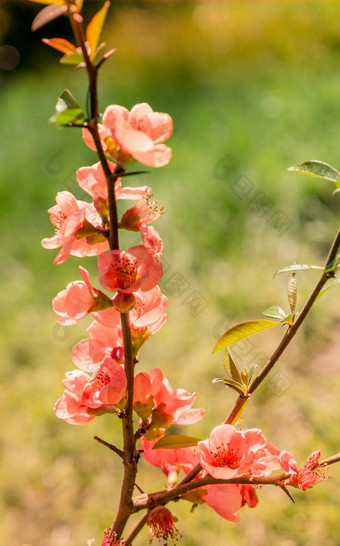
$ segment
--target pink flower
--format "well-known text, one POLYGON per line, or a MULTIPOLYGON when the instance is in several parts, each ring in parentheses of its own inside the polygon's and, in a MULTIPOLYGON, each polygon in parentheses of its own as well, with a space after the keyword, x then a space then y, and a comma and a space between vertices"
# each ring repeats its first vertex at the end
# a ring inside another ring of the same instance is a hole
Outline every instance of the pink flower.
POLYGON ((92 408, 96 408, 103 405, 116 405, 124 398, 127 384, 126 377, 123 367, 118 364, 112 359, 107 358, 100 366, 98 370, 86 385, 84 388, 82 396, 82 401, 92 408))
POLYGON ((148 462, 154 466, 161 468, 164 474, 168 475, 173 473, 177 473, 182 469, 187 474, 195 467, 198 461, 195 452, 189 448, 173 449, 161 449, 163 448, 152 450, 153 446, 157 443, 158 439, 151 441, 149 441, 144 435, 141 440, 141 447, 143 451, 143 456, 148 462))
POLYGON ((106 358, 111 358, 120 364, 124 362, 124 351, 122 345, 122 338, 120 321, 115 328, 102 325, 95 321, 87 329, 90 335, 90 339, 82 340, 75 345, 72 350, 72 358, 75 365, 81 369, 90 372, 95 372, 106 358))
POLYGON ((164 212, 162 207, 157 206, 156 200, 151 201, 151 195, 148 195, 139 200, 137 204, 131 208, 127 209, 127 210, 123 215, 119 223, 119 227, 127 230, 134 231, 138 231, 141 227, 146 225, 154 221, 160 217, 164 212))
POLYGON ((179 519, 172 515, 169 509, 164 506, 159 506, 151 510, 146 523, 150 528, 149 537, 150 535, 150 542, 152 542, 154 538, 161 539, 166 541, 169 539, 177 541, 180 535, 177 529, 174 524, 179 519))
POLYGON ((279 460, 280 451, 274 446, 268 443, 259 429, 254 429, 239 431, 232 425, 221 425, 214 428, 211 433, 208 440, 199 442, 197 450, 198 458, 202 468, 212 476, 219 479, 230 479, 240 475, 261 476, 266 475, 280 467, 279 460))
MULTIPOLYGON (((134 307, 129 314, 131 327, 134 329, 146 328, 149 334, 153 334, 159 330, 167 319, 166 310, 168 299, 161 291, 158 285, 148 291, 137 290, 134 294, 136 302, 134 307)), ((120 324, 120 317, 115 308, 111 307, 110 308, 97 312, 93 315, 99 323, 109 327, 115 327, 120 324)))
POLYGON ((70 192, 64 191, 58 193, 56 199, 57 204, 49 209, 50 219, 53 225, 56 226, 56 234, 51 238, 46 238, 42 240, 42 246, 47 249, 62 247, 54 261, 55 264, 60 264, 64 262, 70 254, 80 257, 97 255, 105 251, 108 247, 108 243, 102 232, 102 221, 92 204, 77 200, 70 192))
POLYGON ((156 286, 162 275, 161 257, 163 252, 163 248, 161 240, 156 230, 151 227, 145 227, 141 230, 143 238, 143 245, 139 245, 129 248, 127 252, 120 250, 112 250, 101 254, 98 259, 99 281, 104 288, 113 292, 120 291, 130 293, 135 292, 139 289, 146 291, 150 290, 156 286))
POLYGON ((54 411, 58 417, 71 424, 84 424, 89 422, 94 419, 95 413, 93 410, 109 411, 108 406, 118 405, 123 399, 126 391, 126 377, 123 368, 114 361, 110 359, 106 359, 96 372, 92 378, 82 371, 74 370, 66 373, 66 378, 63 382, 65 390, 62 396, 55 404, 54 411))
POLYGON ((300 469, 298 469, 295 457, 290 453, 286 451, 283 451, 280 456, 281 467, 284 471, 293 474, 285 484, 296 487, 304 491, 316 484, 327 479, 326 473, 326 467, 318 466, 318 461, 321 455, 320 451, 314 451, 307 459, 307 460, 300 469))
POLYGON ((66 289, 58 293, 52 302, 53 308, 57 315, 57 321, 64 325, 71 325, 76 323, 87 315, 91 310, 105 308, 112 306, 111 300, 104 294, 100 291, 92 287, 88 271, 80 265, 79 269, 84 281, 74 281, 68 284, 66 289))
MULTIPOLYGON (((134 106, 130 112, 124 107, 117 105, 111 105, 106 108, 102 120, 98 127, 102 143, 105 153, 118 163, 123 164, 136 160, 147 166, 160 167, 168 164, 171 158, 171 149, 163 144, 170 136, 173 130, 172 118, 167 114, 154 112, 146 102, 134 106)), ((84 128, 83 133, 84 141, 91 149, 95 150, 93 138, 88 130, 84 128)))
POLYGON ((183 389, 172 390, 167 379, 163 378, 162 372, 158 369, 154 369, 149 373, 140 372, 135 378, 134 399, 134 408, 137 413, 142 419, 147 429, 146 435, 148 439, 153 439, 163 435, 166 428, 173 424, 182 425, 193 424, 200 420, 204 414, 203 408, 193 409, 191 407, 196 397, 196 393, 190 393, 183 389))
MULTIPOLYGON (((93 165, 80 168, 77 172, 77 181, 79 186, 92 197, 94 201, 100 199, 107 201, 108 197, 107 186, 106 179, 100 162, 98 162, 93 165)), ((115 183, 115 193, 116 199, 129 199, 133 200, 142 198, 151 195, 151 189, 147 186, 133 188, 129 187, 122 188, 121 178, 118 178, 115 183)), ((109 161, 108 163, 111 172, 114 172, 117 167, 117 165, 109 161)))
POLYGON ((94 419, 95 416, 88 413, 88 405, 82 401, 82 395, 84 388, 90 379, 90 377, 84 372, 78 370, 74 370, 66 373, 66 377, 63 382, 65 390, 61 398, 55 403, 54 410, 56 416, 71 424, 84 424, 89 422, 94 419))

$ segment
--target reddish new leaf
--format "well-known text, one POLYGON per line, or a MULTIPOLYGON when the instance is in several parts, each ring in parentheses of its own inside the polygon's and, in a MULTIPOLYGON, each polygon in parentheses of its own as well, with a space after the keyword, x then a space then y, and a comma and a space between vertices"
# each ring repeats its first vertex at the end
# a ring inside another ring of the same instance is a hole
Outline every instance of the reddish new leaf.
POLYGON ((76 49, 76 47, 67 40, 63 38, 54 38, 50 39, 44 38, 41 40, 46 44, 61 52, 65 54, 70 53, 76 49))

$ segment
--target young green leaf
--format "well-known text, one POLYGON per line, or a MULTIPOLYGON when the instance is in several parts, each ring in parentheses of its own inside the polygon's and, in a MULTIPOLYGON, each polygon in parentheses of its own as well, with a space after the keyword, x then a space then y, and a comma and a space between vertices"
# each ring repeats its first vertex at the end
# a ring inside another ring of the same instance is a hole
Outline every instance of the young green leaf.
POLYGON ((67 53, 62 57, 60 58, 60 62, 61 64, 70 65, 78 65, 84 62, 84 58, 80 48, 76 48, 76 49, 72 51, 67 53))
POLYGON ((86 118, 85 114, 74 97, 68 90, 64 90, 59 97, 56 106, 56 111, 54 115, 50 118, 50 122, 54 124, 61 125, 67 125, 71 124, 76 125, 81 125, 85 122, 86 118))
POLYGON ((308 270, 321 270, 325 269, 321 266, 306 264, 291 264, 293 265, 285 266, 285 267, 278 270, 274 273, 274 277, 279 274, 286 272, 292 272, 308 270))
POLYGON ((86 30, 86 38, 89 44, 91 52, 90 55, 90 59, 93 60, 95 56, 100 37, 105 20, 108 10, 110 6, 110 1, 106 0, 103 6, 94 16, 88 26, 86 30))
POLYGON ((182 435, 176 434, 171 435, 167 435, 163 437, 154 445, 152 449, 176 449, 196 446, 201 439, 193 437, 182 435))
POLYGON ((275 305, 268 308, 264 311, 263 310, 262 314, 271 318, 274 318, 279 320, 282 321, 286 319, 288 315, 287 314, 280 306, 276 305, 275 305))
POLYGON ((340 279, 335 279, 331 281, 325 286, 325 287, 318 295, 316 299, 316 300, 318 299, 330 289, 334 287, 334 286, 339 284, 340 283, 340 279))
POLYGON ((232 380, 217 378, 216 378, 212 380, 212 383, 223 383, 224 385, 229 387, 237 392, 237 393, 242 395, 245 394, 244 388, 242 384, 232 380))
POLYGON ((248 373, 246 369, 243 369, 241 373, 242 384, 244 388, 244 392, 245 394, 248 393, 248 389, 249 383, 248 373))
POLYGON ((233 380, 239 383, 241 383, 241 378, 240 374, 232 357, 227 347, 224 352, 223 361, 223 365, 226 372, 233 380))
POLYGON ((324 162, 316 160, 310 160, 288 168, 288 171, 293 171, 315 176, 328 180, 335 183, 340 179, 340 173, 337 169, 330 165, 324 162))
POLYGON ((273 321, 264 319, 258 319, 254 320, 242 322, 235 325, 229 329, 224 333, 216 344, 212 352, 215 353, 243 339, 253 335, 259 332, 272 327, 280 325, 280 322, 273 321))

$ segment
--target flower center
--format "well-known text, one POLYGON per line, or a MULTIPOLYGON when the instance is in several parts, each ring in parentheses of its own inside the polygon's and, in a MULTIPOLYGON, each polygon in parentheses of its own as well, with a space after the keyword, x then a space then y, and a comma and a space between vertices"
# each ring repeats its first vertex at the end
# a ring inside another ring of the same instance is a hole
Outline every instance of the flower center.
POLYGON ((241 458, 237 450, 231 450, 228 443, 227 448, 223 443, 222 445, 217 447, 216 451, 212 454, 214 461, 216 467, 227 467, 233 469, 238 468, 240 464, 241 458))

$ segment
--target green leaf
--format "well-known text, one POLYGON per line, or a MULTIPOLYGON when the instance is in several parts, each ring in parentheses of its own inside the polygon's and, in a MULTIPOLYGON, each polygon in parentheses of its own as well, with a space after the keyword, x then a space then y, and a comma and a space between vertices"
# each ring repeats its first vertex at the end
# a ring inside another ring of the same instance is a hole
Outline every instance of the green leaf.
POLYGON ((73 51, 65 54, 64 56, 60 58, 59 62, 62 64, 69 65, 76 65, 80 64, 84 62, 84 58, 82 52, 78 48, 73 51))
POLYGON ((74 97, 68 90, 64 90, 59 97, 56 106, 56 111, 54 115, 50 118, 50 123, 61 125, 67 125, 71 124, 76 125, 81 125, 85 122, 86 118, 85 114, 74 97))
POLYGON ((331 281, 325 286, 325 287, 318 295, 316 299, 316 300, 318 299, 325 293, 334 286, 340 283, 340 279, 335 279, 331 281))
POLYGON ((264 311, 263 310, 262 314, 271 318, 275 318, 281 321, 285 320, 286 319, 288 315, 280 306, 276 305, 268 308, 264 311))
POLYGON ((241 376, 231 355, 228 349, 229 348, 227 348, 224 353, 223 360, 223 365, 226 372, 233 380, 239 383, 241 383, 241 376))
POLYGON ((306 270, 321 270, 325 269, 322 266, 306 264, 291 264, 293 265, 285 266, 286 267, 280 269, 274 273, 274 277, 279 274, 285 272, 303 271, 306 270))
POLYGON ((110 2, 111 1, 107 0, 104 4, 102 8, 95 14, 88 26, 86 32, 86 38, 90 46, 91 51, 90 56, 91 60, 93 60, 95 56, 100 37, 105 20, 108 10, 110 6, 110 2))
POLYGON ((212 383, 223 383, 224 385, 229 387, 234 390, 239 394, 243 394, 242 395, 245 393, 244 388, 242 383, 239 383, 233 380, 224 379, 218 378, 216 378, 212 380, 212 383))
POLYGON ((253 335, 263 330, 270 328, 274 326, 280 325, 280 322, 273 321, 264 319, 258 319, 254 320, 242 322, 235 325, 226 331, 221 337, 213 349, 213 354, 243 339, 253 335))
POLYGON ((340 177, 340 173, 337 169, 330 165, 324 162, 316 160, 311 160, 299 164, 295 166, 288 168, 288 171, 293 171, 315 176, 328 180, 335 183, 339 181, 340 177))
POLYGON ((176 449, 196 446, 201 439, 193 437, 182 435, 176 434, 168 435, 163 437, 154 445, 152 449, 176 449))

